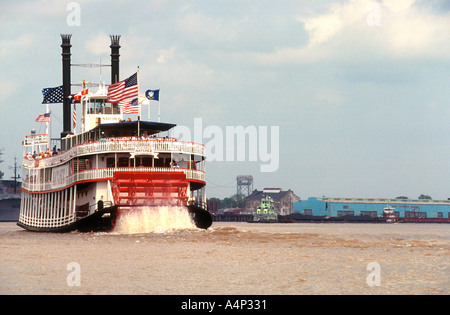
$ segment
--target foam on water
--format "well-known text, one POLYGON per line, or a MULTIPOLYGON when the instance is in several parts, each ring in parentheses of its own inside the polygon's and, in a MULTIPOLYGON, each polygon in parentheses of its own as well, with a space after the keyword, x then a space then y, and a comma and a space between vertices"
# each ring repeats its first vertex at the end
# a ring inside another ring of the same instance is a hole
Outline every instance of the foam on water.
POLYGON ((190 215, 185 207, 169 206, 162 206, 158 207, 144 207, 136 208, 131 211, 124 213, 122 213, 118 219, 114 232, 125 234, 148 233, 163 233, 183 229, 194 229, 195 225, 192 220, 190 215))

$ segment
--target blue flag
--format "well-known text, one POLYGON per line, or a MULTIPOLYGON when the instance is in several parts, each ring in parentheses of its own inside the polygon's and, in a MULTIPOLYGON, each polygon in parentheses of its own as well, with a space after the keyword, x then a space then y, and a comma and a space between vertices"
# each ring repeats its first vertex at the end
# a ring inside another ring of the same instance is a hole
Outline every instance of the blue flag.
POLYGON ((63 101, 63 87, 62 85, 57 87, 51 88, 46 88, 42 90, 42 93, 44 97, 42 104, 51 103, 62 103, 63 101))
POLYGON ((148 99, 150 100, 154 100, 159 101, 159 89, 157 90, 147 90, 145 94, 148 99))

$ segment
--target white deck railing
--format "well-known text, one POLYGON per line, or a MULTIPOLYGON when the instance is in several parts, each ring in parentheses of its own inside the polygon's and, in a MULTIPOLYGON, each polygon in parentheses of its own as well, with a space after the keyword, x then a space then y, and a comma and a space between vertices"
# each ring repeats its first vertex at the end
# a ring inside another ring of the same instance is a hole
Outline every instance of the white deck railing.
POLYGON ((24 158, 23 162, 23 166, 27 168, 43 168, 52 167, 63 164, 73 158, 80 156, 92 154, 99 154, 108 152, 140 154, 151 154, 163 152, 193 154, 205 156, 205 145, 196 143, 171 140, 149 138, 145 140, 134 140, 117 138, 100 141, 92 142, 78 145, 66 151, 54 156, 36 160, 24 158))
POLYGON ((107 168, 83 170, 75 173, 58 182, 52 181, 39 183, 23 180, 22 184, 22 188, 30 192, 41 191, 50 191, 64 188, 78 182, 89 181, 95 181, 112 179, 115 172, 179 172, 181 171, 185 173, 187 180, 192 180, 205 181, 205 172, 200 170, 187 169, 181 168, 155 167, 123 167, 119 168, 107 168))

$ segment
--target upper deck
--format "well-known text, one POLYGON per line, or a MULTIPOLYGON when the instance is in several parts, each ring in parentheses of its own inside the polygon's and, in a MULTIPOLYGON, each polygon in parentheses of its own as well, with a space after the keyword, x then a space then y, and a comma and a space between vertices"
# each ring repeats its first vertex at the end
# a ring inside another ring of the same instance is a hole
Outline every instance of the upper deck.
POLYGON ((75 146, 89 142, 103 141, 107 139, 115 139, 119 140, 124 139, 135 140, 139 138, 142 139, 155 138, 163 132, 168 131, 177 125, 174 124, 140 121, 123 121, 119 122, 113 122, 101 124, 86 132, 76 135, 71 135, 61 140, 61 150, 67 150, 75 146))
POLYGON ((184 172, 187 180, 196 182, 204 185, 205 179, 204 163, 205 158, 205 145, 191 142, 178 141, 172 138, 149 135, 149 126, 155 127, 155 123, 143 124, 143 132, 148 135, 134 136, 127 136, 127 130, 133 132, 134 121, 129 123, 118 123, 124 126, 106 126, 101 125, 89 132, 74 136, 69 136, 64 139, 67 149, 49 157, 33 159, 25 158, 23 162, 23 188, 29 191, 50 191, 64 188, 79 182, 92 181, 110 180, 115 172, 159 173, 164 172, 184 172), (114 130, 121 136, 107 137, 100 137, 99 135, 109 135, 114 130), (177 167, 172 166, 172 162, 178 162, 177 167))
POLYGON ((115 172, 159 173, 164 172, 182 172, 186 174, 186 179, 204 185, 205 177, 205 146, 198 143, 179 141, 169 136, 169 131, 177 125, 168 123, 141 121, 124 121, 120 108, 115 104, 107 103, 105 93, 101 92, 93 95, 84 95, 81 101, 82 107, 82 132, 78 134, 69 134, 59 140, 60 149, 54 154, 50 153, 43 156, 32 157, 30 153, 36 151, 47 151, 50 147, 47 135, 36 135, 28 136, 23 143, 24 147, 27 151, 23 163, 23 188, 29 191, 44 191, 61 189, 77 183, 88 181, 98 181, 111 179, 115 172))
POLYGON ((30 169, 39 169, 59 166, 74 158, 90 155, 112 153, 129 153, 132 157, 138 155, 153 155, 157 153, 175 153, 193 155, 189 160, 201 161, 205 160, 204 145, 190 142, 181 142, 167 136, 161 135, 176 126, 175 124, 144 121, 124 121, 122 112, 117 103, 108 103, 106 89, 101 87, 95 94, 89 93, 81 97, 81 134, 69 134, 58 141, 60 150, 57 155, 48 154, 37 158, 30 158, 31 153, 45 152, 51 148, 48 135, 35 135, 27 136, 23 144, 25 148, 23 167, 30 169))
POLYGON ((68 150, 62 151, 57 155, 52 156, 40 159, 31 159, 25 158, 22 165, 26 168, 34 168, 38 169, 59 166, 74 158, 97 154, 118 153, 128 153, 133 156, 138 155, 153 155, 156 153, 175 153, 180 154, 195 155, 198 161, 203 161, 205 158, 205 145, 191 142, 178 141, 172 138, 148 137, 111 137, 109 138, 103 138, 93 141, 82 142, 71 146, 68 150))

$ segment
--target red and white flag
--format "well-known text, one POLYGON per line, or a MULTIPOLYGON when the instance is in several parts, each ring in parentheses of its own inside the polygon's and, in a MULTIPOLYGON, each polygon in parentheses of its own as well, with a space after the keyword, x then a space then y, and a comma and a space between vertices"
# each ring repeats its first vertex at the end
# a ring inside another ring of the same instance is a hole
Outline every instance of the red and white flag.
POLYGON ((74 103, 73 116, 73 128, 77 127, 76 126, 77 119, 76 108, 75 104, 74 103))
POLYGON ((36 119, 35 122, 50 122, 50 113, 40 114, 36 119))
POLYGON ((83 90, 75 95, 74 96, 74 100, 79 101, 80 101, 83 95, 87 95, 89 93, 89 89, 84 89, 86 90, 83 90))
POLYGON ((111 103, 119 103, 119 106, 126 104, 134 99, 138 97, 138 92, 137 73, 133 74, 133 75, 126 79, 110 85, 108 88, 107 101, 111 103))
POLYGON ((121 104, 119 101, 119 106, 121 106, 121 108, 124 114, 140 114, 140 105, 138 102, 138 98, 136 98, 129 102, 123 103, 121 104))

